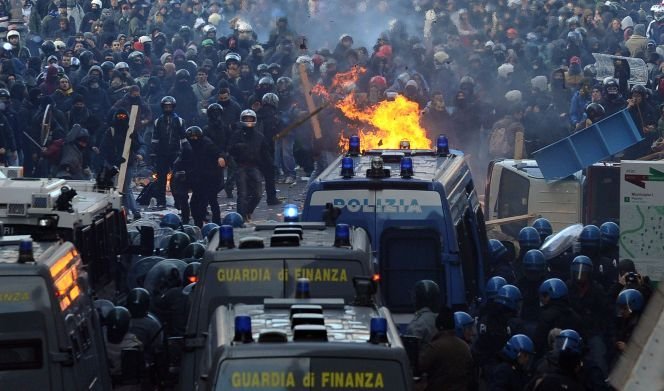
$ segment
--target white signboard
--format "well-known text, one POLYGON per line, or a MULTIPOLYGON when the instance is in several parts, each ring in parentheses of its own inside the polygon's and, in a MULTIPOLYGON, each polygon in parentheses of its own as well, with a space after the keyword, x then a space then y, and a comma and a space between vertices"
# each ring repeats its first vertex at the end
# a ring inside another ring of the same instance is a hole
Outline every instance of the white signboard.
POLYGON ((621 197, 620 222, 621 231, 620 244, 620 258, 628 258, 634 261, 640 274, 649 275, 652 279, 662 281, 664 274, 664 162, 638 161, 621 161, 621 183, 620 187, 621 197))

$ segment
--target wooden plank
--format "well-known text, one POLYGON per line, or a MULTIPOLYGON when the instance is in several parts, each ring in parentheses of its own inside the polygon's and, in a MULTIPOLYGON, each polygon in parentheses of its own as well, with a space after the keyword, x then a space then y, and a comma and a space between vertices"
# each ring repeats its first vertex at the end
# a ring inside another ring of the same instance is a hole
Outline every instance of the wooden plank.
POLYGON ((520 131, 515 133, 515 142, 514 159, 517 160, 523 159, 524 155, 524 133, 520 131))
POLYGON ((522 215, 514 216, 503 218, 486 221, 485 220, 485 225, 489 226, 494 225, 500 225, 519 221, 528 220, 536 217, 536 215, 534 214, 525 214, 527 215, 522 215))
MULTIPOLYGON (((315 112, 317 108, 313 100, 311 93, 312 87, 310 82, 308 76, 306 69, 306 64, 299 64, 299 72, 300 78, 303 88, 306 103, 308 110, 310 114, 315 112)), ((314 137, 317 141, 322 138, 322 133, 320 123, 316 115, 312 115, 311 119, 311 123, 313 128, 314 133, 314 137)))
POLYGON ((138 105, 132 105, 129 118, 129 124, 124 144, 122 156, 123 160, 119 168, 117 188, 120 193, 124 193, 124 186, 128 163, 131 145, 131 136, 134 131, 139 109, 138 105))

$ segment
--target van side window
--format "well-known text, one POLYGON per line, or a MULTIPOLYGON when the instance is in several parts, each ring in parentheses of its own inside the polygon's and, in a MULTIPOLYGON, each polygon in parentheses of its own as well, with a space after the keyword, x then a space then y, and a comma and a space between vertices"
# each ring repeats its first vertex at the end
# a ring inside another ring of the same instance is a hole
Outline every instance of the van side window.
POLYGON ((17 370, 38 369, 42 367, 43 363, 42 341, 39 339, 28 339, 22 340, 0 341, 0 371, 13 370, 17 370))
MULTIPOLYGON (((515 216, 524 215, 528 213, 529 184, 528 180, 508 170, 503 170, 500 181, 499 194, 496 204, 498 218, 510 217, 515 216)), ((501 229, 504 233, 513 237, 517 237, 520 230, 527 225, 527 221, 522 221, 502 225, 501 229)))

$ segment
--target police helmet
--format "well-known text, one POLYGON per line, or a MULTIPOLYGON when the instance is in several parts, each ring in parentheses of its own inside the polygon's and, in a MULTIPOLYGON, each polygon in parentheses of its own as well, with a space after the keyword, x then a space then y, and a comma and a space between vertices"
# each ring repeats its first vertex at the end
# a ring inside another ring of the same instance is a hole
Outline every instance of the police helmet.
POLYGON ((217 120, 217 121, 221 120, 221 119, 223 115, 223 108, 220 104, 216 103, 211 103, 207 108, 207 113, 206 111, 209 120, 217 120))
POLYGON ((489 239, 489 250, 490 258, 492 263, 498 263, 507 255, 508 251, 504 245, 499 240, 495 239, 489 239))
POLYGON ((454 312, 454 317, 455 331, 458 338, 464 339, 464 332, 466 328, 470 328, 474 327, 475 323, 475 319, 465 312, 461 311, 454 312))
POLYGON ((600 244, 603 246, 616 246, 618 243, 620 235, 620 228, 616 223, 612 222, 604 222, 600 227, 600 244))
POLYGON ((189 236, 192 243, 198 240, 202 239, 202 236, 200 228, 196 226, 188 225, 183 225, 181 230, 187 234, 189 236))
POLYGON ((244 221, 242 217, 239 213, 235 212, 230 212, 224 216, 222 223, 222 225, 229 225, 233 227, 234 228, 240 228, 244 226, 244 221))
POLYGON ((183 286, 186 286, 192 283, 198 282, 198 274, 200 269, 201 263, 197 262, 191 262, 185 267, 183 274, 183 286))
POLYGON ((557 278, 551 278, 546 280, 540 285, 539 290, 539 296, 547 296, 551 299, 555 300, 562 299, 566 298, 568 294, 568 289, 566 284, 561 280, 557 278))
POLYGON ((592 102, 586 106, 585 111, 586 117, 594 123, 600 120, 604 117, 605 113, 605 109, 600 103, 592 102))
POLYGON ((533 223, 532 227, 538 231, 540 237, 540 241, 543 243, 545 239, 553 233, 553 229, 551 224, 549 220, 545 218, 537 218, 533 223))
POLYGON ((269 105, 275 108, 277 108, 279 104, 279 99, 277 95, 273 93, 268 93, 263 96, 263 97, 261 101, 262 105, 269 105))
POLYGON ((535 228, 531 227, 523 227, 520 231, 518 235, 518 241, 522 251, 526 251, 528 249, 533 249, 537 248, 541 245, 540 236, 539 232, 535 228))
POLYGON ((531 339, 527 336, 523 334, 516 334, 510 338, 501 351, 504 356, 511 360, 516 360, 520 353, 523 353, 531 355, 535 353, 534 345, 531 339))
POLYGON ((555 345, 555 349, 558 351, 568 350, 578 354, 582 353, 583 345, 583 340, 577 331, 570 329, 562 330, 558 336, 556 336, 555 345))
POLYGON ((600 244, 600 231, 598 227, 594 225, 586 225, 582 230, 580 234, 578 239, 582 247, 598 248, 600 244))
POLYGON ((241 62, 241 56, 237 53, 231 52, 226 54, 224 61, 227 65, 230 63, 234 62, 239 63, 241 62))
POLYGON ((10 98, 10 93, 7 89, 3 88, 1 88, 0 91, 0 98, 10 98))
POLYGON ((590 258, 584 255, 580 255, 575 257, 571 264, 570 269, 571 273, 571 277, 573 281, 587 281, 589 278, 593 271, 593 264, 590 258))
POLYGON ((107 314, 106 321, 107 340, 111 343, 117 344, 121 342, 129 329, 131 316, 129 311, 125 307, 117 306, 107 314))
POLYGON ((132 318, 142 318, 147 316, 150 305, 150 294, 147 290, 143 288, 138 287, 130 290, 127 296, 126 303, 126 307, 129 311, 132 318))
POLYGON ((185 137, 189 140, 197 140, 203 137, 203 130, 198 126, 192 126, 188 128, 187 128, 185 132, 185 137))
POLYGON ((170 96, 166 96, 162 98, 160 103, 162 110, 167 111, 166 108, 170 109, 169 110, 169 111, 173 111, 175 109, 176 105, 176 100, 174 97, 170 96))
POLYGON ((211 228, 205 237, 208 242, 208 243, 212 240, 215 235, 219 230, 219 226, 214 226, 216 227, 211 228))
POLYGON ((195 243, 190 243, 184 250, 184 258, 202 259, 206 249, 204 245, 200 243, 194 242, 195 243))
POLYGON ((630 313, 639 312, 643 309, 644 303, 643 294, 642 296, 641 292, 635 289, 626 289, 621 291, 617 298, 616 303, 618 310, 626 310, 630 313))
POLYGON ((485 288, 485 292, 487 299, 494 299, 497 294, 500 288, 507 284, 507 282, 504 277, 498 276, 492 276, 487 282, 485 288))
POLYGON ((256 114, 253 110, 249 109, 248 109, 241 112, 240 121, 243 126, 247 128, 252 128, 256 126, 257 118, 256 114))
POLYGON ((213 223, 207 223, 202 227, 201 231, 202 237, 207 238, 211 230, 219 227, 217 224, 213 223))
POLYGON ((181 227, 182 223, 182 222, 179 216, 173 213, 168 213, 162 217, 160 224, 160 227, 164 228, 165 227, 171 228, 175 230, 181 227))
POLYGON ((440 290, 438 284, 431 280, 421 280, 416 282, 413 288, 413 300, 415 305, 415 309, 419 310, 426 307, 433 311, 437 311, 439 307, 440 295, 440 290))
POLYGON ((522 300, 522 296, 521 292, 518 287, 508 284, 501 287, 498 291, 495 297, 494 302, 501 304, 510 309, 518 312, 520 308, 522 300))
POLYGON ((533 272, 542 273, 546 272, 548 264, 546 259, 544 255, 540 250, 536 249, 532 249, 527 251, 522 260, 524 271, 529 272, 533 272))
POLYGON ((170 238, 168 243, 167 252, 167 257, 174 259, 180 259, 184 258, 184 251, 186 247, 190 244, 190 240, 189 236, 182 232, 175 232, 170 238))

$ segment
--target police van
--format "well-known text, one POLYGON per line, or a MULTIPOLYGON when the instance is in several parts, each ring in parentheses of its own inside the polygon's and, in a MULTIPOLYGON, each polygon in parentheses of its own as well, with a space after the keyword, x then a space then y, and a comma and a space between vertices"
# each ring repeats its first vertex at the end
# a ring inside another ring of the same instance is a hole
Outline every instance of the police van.
POLYGON ((214 312, 220 306, 239 303, 250 304, 261 304, 265 298, 295 298, 298 279, 308 278, 311 295, 320 298, 338 298, 347 302, 353 301, 356 293, 354 280, 358 277, 376 279, 368 236, 364 229, 340 225, 336 227, 327 227, 321 223, 306 223, 292 222, 258 224, 254 228, 233 230, 230 226, 222 226, 209 244, 198 274, 199 278, 192 293, 192 303, 185 334, 181 373, 181 384, 193 384, 208 331, 208 326, 214 312))
POLYGON ((48 390, 59 391, 82 390, 111 390, 111 381, 107 368, 106 357, 99 319, 91 299, 86 293, 86 277, 82 271, 80 254, 71 242, 62 242, 54 244, 33 243, 29 240, 22 240, 18 246, 13 238, 0 238, 0 321, 0 388, 4 390, 48 390))
POLYGON ((417 281, 427 279, 436 281, 452 307, 465 307, 483 288, 488 246, 483 216, 470 171, 462 152, 449 149, 445 136, 438 137, 436 150, 371 150, 361 153, 358 136, 350 136, 348 154, 337 158, 308 188, 302 215, 303 221, 333 220, 367 229, 378 263, 383 301, 394 312, 407 312, 413 309, 411 290, 417 281))
MULTIPOLYGON (((620 163, 610 162, 596 163, 565 178, 554 180, 545 180, 536 160, 519 160, 506 159, 493 161, 489 164, 485 195, 485 208, 489 219, 498 219, 529 214, 538 217, 546 217, 551 223, 555 233, 564 228, 577 223, 600 225, 607 221, 619 221, 620 190, 620 163)), ((520 230, 528 224, 526 220, 501 225, 502 232, 516 238, 520 230)))
MULTIPOLYGON (((389 311, 385 307, 347 305, 342 299, 312 299, 264 299, 262 304, 248 305, 220 306, 213 312, 208 332, 208 336, 197 385, 200 390, 231 391, 265 389, 296 390, 351 390, 367 389, 405 391, 413 389, 413 380, 407 353, 397 333, 389 311)), ((182 384, 184 390, 189 385, 182 384)))
POLYGON ((0 173, 0 219, 4 224, 2 235, 31 235, 36 241, 53 241, 60 239, 70 241, 76 245, 80 252, 83 262, 87 266, 91 282, 95 287, 99 287, 110 280, 116 256, 125 252, 128 246, 126 217, 121 206, 121 196, 115 193, 74 190, 68 181, 61 179, 29 178, 6 178, 0 173))

